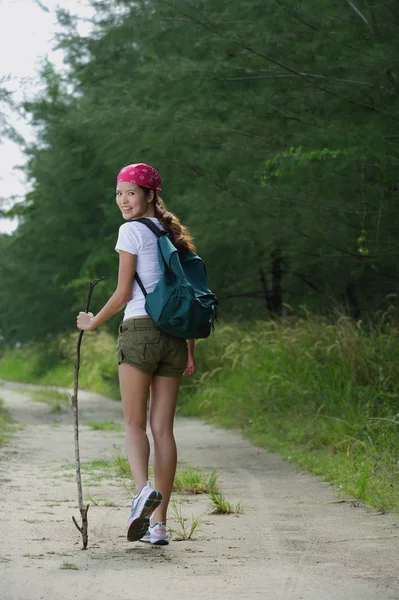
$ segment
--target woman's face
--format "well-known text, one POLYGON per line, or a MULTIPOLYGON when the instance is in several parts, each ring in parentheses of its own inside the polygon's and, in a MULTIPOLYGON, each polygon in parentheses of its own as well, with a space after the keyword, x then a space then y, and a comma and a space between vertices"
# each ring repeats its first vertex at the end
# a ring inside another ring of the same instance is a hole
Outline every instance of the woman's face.
POLYGON ((149 217, 154 216, 153 192, 146 196, 142 188, 136 184, 127 182, 118 182, 116 190, 116 201, 118 206, 122 213, 124 219, 129 220, 146 216, 149 217))

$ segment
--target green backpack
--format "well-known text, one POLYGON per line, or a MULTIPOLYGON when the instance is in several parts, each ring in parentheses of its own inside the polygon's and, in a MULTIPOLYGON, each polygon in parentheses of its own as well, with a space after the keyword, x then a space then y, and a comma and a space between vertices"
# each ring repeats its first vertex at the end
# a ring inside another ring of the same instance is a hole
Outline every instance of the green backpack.
POLYGON ((152 292, 147 293, 137 272, 135 277, 145 297, 145 309, 156 324, 169 335, 187 339, 207 338, 214 326, 218 301, 214 293, 209 289, 205 264, 199 256, 190 251, 180 254, 171 241, 166 231, 162 230, 148 218, 141 218, 133 220, 144 224, 158 237, 158 260, 163 274, 152 292))

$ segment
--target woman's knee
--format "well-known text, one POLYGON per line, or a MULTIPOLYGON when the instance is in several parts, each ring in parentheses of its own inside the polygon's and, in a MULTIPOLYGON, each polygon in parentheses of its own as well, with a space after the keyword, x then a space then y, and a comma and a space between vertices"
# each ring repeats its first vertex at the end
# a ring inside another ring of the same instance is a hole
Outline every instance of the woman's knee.
POLYGON ((141 434, 146 432, 146 424, 140 421, 135 420, 131 418, 125 418, 124 421, 125 432, 131 434, 141 434))
POLYGON ((150 421, 150 426, 153 437, 155 441, 167 437, 173 437, 173 425, 167 424, 153 420, 150 421))

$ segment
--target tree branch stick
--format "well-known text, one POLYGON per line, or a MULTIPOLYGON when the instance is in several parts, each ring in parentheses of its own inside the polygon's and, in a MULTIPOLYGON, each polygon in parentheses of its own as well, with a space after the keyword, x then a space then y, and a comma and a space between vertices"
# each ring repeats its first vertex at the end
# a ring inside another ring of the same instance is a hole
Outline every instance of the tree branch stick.
MULTIPOLYGON (((84 331, 82 329, 79 334, 77 345, 76 360, 74 370, 74 391, 71 399, 74 416, 74 432, 75 452, 76 474, 76 479, 78 491, 78 501, 82 522, 81 526, 79 526, 74 516, 72 520, 76 527, 82 535, 83 549, 87 549, 88 541, 88 519, 87 515, 90 504, 84 506, 83 501, 80 458, 79 439, 79 425, 78 402, 78 386, 80 363, 80 353, 81 343, 84 331)), ((104 277, 90 283, 86 301, 85 312, 89 311, 90 302, 93 289, 104 277)))

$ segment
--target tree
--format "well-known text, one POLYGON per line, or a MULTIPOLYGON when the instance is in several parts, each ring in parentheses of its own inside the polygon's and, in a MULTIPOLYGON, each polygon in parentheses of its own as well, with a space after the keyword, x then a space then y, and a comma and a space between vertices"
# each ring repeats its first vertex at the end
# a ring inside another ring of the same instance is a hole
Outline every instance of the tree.
POLYGON ((143 160, 157 167, 164 177, 163 193, 169 207, 189 225, 208 264, 211 284, 221 298, 224 314, 257 316, 283 313, 285 303, 294 307, 305 304, 320 312, 339 305, 356 317, 381 307, 387 294, 397 291, 396 257, 399 249, 397 238, 398 91, 395 57, 398 51, 396 10, 391 2, 372 7, 362 4, 307 0, 300 5, 289 0, 272 3, 255 1, 218 3, 202 0, 194 6, 180 0, 116 1, 98 4, 95 32, 88 39, 77 35, 74 19, 64 11, 58 14, 66 32, 58 40, 70 69, 65 81, 48 64, 42 73, 47 92, 25 107, 40 132, 38 143, 30 147, 28 169, 34 188, 20 215, 22 222, 10 245, 15 267, 5 275, 11 286, 0 297, 0 308, 5 309, 9 337, 16 328, 7 299, 23 287, 23 250, 26 246, 40 261, 41 286, 25 285, 32 312, 19 334, 26 337, 69 327, 87 280, 103 275, 109 277, 101 292, 105 295, 112 289, 116 257, 112 255, 119 220, 112 201, 114 176, 122 165, 143 160), (57 300, 61 310, 56 322, 43 325, 50 304, 57 300))

